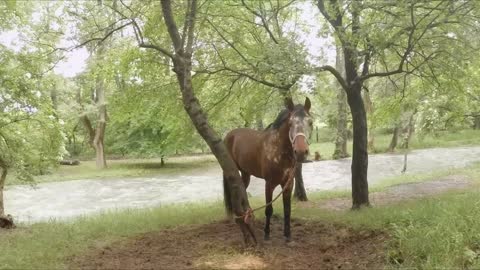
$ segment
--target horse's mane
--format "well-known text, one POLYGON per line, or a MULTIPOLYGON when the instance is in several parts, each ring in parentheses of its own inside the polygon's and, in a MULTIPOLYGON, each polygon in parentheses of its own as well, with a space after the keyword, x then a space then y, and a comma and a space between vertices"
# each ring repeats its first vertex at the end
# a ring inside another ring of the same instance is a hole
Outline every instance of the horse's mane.
MULTIPOLYGON (((265 128, 265 130, 279 129, 286 120, 288 119, 289 115, 289 110, 287 109, 283 109, 278 115, 274 121, 265 128)), ((305 116, 304 105, 300 104, 298 104, 294 106, 293 114, 299 115, 300 116, 305 116)))

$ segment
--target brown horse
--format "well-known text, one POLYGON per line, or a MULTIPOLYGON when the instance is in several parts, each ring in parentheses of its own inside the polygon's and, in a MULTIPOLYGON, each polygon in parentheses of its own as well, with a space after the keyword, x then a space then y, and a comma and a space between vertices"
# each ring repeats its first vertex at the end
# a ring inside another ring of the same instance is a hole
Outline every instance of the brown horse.
MULTIPOLYGON (((284 235, 287 241, 291 240, 290 225, 291 199, 294 171, 296 162, 303 162, 308 154, 309 149, 307 139, 312 131, 312 118, 309 111, 311 106, 310 100, 306 98, 304 105, 294 105, 291 98, 287 98, 285 102, 286 108, 277 117, 275 121, 262 131, 245 128, 234 129, 225 136, 225 143, 231 156, 235 162, 241 173, 245 188, 249 185, 251 175, 265 179, 265 195, 267 205, 265 211, 266 219, 264 231, 264 239, 268 241, 270 233, 270 220, 273 213, 273 208, 271 204, 274 189, 280 184, 283 191, 284 221, 284 235)), ((231 213, 232 207, 230 196, 224 176, 225 204, 227 211, 231 213)))

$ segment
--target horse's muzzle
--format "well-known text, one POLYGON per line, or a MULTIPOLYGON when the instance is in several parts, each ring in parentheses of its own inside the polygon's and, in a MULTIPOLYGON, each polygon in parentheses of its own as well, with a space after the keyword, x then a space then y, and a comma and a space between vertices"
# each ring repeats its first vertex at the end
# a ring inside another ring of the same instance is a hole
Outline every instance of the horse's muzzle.
POLYGON ((294 150, 294 152, 295 158, 297 162, 303 162, 307 159, 308 153, 309 152, 308 149, 304 151, 300 151, 294 150))

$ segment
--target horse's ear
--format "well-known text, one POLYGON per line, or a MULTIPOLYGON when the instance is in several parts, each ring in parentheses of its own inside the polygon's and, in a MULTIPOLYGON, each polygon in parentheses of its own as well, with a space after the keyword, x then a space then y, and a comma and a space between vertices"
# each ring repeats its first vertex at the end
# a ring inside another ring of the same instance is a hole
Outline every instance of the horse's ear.
POLYGON ((285 104, 286 108, 290 109, 289 110, 289 111, 293 111, 294 109, 294 105, 293 101, 291 97, 287 97, 286 99, 285 97, 285 104))
POLYGON ((311 103, 309 98, 307 96, 305 102, 304 107, 305 111, 309 113, 309 111, 311 107, 311 103))

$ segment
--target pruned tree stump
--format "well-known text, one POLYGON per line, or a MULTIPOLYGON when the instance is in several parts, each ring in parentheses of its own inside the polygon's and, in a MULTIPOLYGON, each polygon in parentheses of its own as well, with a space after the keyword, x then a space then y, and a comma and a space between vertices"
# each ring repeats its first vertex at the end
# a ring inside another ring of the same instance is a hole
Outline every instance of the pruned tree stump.
POLYGON ((0 228, 9 229, 15 228, 15 225, 13 221, 13 217, 10 215, 0 215, 0 228))

